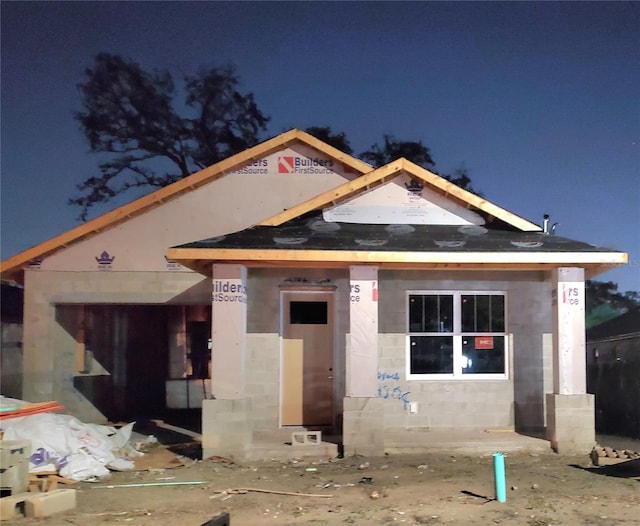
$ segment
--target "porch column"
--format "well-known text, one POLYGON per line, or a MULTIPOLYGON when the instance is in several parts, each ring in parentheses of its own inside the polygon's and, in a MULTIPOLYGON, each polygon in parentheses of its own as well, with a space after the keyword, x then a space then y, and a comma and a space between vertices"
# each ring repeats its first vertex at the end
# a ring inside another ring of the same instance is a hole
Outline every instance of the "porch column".
POLYGON ((245 397, 245 364, 246 342, 247 270, 243 265, 214 264, 212 286, 212 368, 211 391, 213 399, 203 401, 202 415, 203 423, 203 459, 215 455, 243 458, 251 444, 252 433, 250 400, 245 397))
POLYGON ((383 454, 384 450, 383 426, 380 425, 383 418, 383 405, 377 395, 378 347, 378 268, 373 266, 350 266, 350 340, 347 350, 346 373, 346 395, 343 408, 343 441, 345 454, 359 454, 370 455, 383 454))
POLYGON ((246 279, 247 274, 246 267, 239 265, 213 264, 212 303, 212 394, 218 399, 234 399, 243 398, 245 389, 246 305, 247 300, 246 279))
POLYGON ((595 444, 595 419, 594 396, 586 393, 585 315, 584 268, 562 267, 554 270, 553 277, 552 308, 553 324, 553 394, 547 394, 547 433, 553 449, 560 453, 588 453, 595 444))

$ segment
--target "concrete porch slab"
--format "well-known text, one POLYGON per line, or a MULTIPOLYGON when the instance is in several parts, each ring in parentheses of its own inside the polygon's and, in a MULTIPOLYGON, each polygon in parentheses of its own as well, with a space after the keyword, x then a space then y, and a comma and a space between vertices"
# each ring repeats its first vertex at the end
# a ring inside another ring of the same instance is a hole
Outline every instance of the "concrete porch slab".
MULTIPOLYGON (((549 453, 552 451, 548 440, 518 433, 510 429, 488 430, 425 430, 421 429, 385 433, 384 453, 389 454, 456 453, 463 454, 488 455, 498 452, 512 452, 549 453)), ((292 446, 289 431, 286 439, 284 432, 254 434, 252 446, 247 453, 247 460, 258 460, 304 458, 328 459, 338 457, 341 436, 326 436, 327 440, 316 445, 292 446)))
POLYGON ((392 454, 416 454, 434 452, 440 452, 470 454, 492 454, 496 452, 551 452, 550 444, 548 440, 522 434, 506 429, 494 430, 419 430, 408 430, 400 432, 385 432, 385 453, 392 454))

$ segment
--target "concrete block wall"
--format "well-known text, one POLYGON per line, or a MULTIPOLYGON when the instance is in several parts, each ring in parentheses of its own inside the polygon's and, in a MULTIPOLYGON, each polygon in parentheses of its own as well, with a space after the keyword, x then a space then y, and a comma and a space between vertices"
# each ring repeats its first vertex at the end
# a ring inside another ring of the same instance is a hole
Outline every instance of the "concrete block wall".
POLYGON ((512 334, 512 345, 515 351, 513 369, 515 409, 515 424, 520 431, 543 432, 545 425, 545 398, 544 394, 552 390, 552 341, 544 336, 550 334, 552 321, 551 316, 551 282, 521 281, 510 283, 508 301, 509 329, 512 334))
POLYGON ((4 396, 15 398, 20 398, 22 394, 22 365, 23 361, 22 352, 23 327, 21 323, 6 322, 0 319, 0 328, 2 334, 0 344, 0 383, 1 391, 4 396))
POLYGON ((247 317, 246 360, 245 366, 246 376, 246 396, 252 400, 252 415, 254 430, 259 431, 278 429, 279 423, 280 369, 280 304, 279 285, 282 277, 270 275, 264 276, 262 271, 251 269, 248 274, 247 285, 248 292, 247 317))
MULTIPOLYGON (((178 272, 63 272, 39 270, 27 270, 25 274, 24 341, 23 348, 23 387, 22 398, 33 402, 37 401, 56 400, 65 406, 67 412, 86 422, 104 423, 107 418, 73 387, 73 377, 80 374, 77 370, 76 360, 77 342, 68 329, 69 317, 73 316, 73 304, 96 303, 162 304, 167 303, 210 303, 210 287, 203 287, 204 277, 196 273, 178 272), (57 303, 67 307, 56 307, 57 303)), ((105 374, 100 367, 96 366, 90 374, 105 374)))
POLYGON ((248 290, 246 356, 246 394, 252 401, 252 415, 254 430, 259 432, 273 430, 279 428, 279 418, 281 375, 281 300, 280 293, 282 289, 293 290, 297 287, 335 286, 335 313, 336 333, 341 335, 334 343, 334 409, 336 416, 336 425, 340 425, 344 392, 345 335, 348 330, 349 317, 348 292, 348 271, 316 269, 249 269, 247 284, 248 290))
POLYGON ((85 400, 84 396, 74 388, 73 381, 75 376, 79 375, 77 363, 77 346, 76 335, 69 331, 69 328, 77 326, 78 312, 81 306, 73 305, 51 306, 55 313, 55 323, 51 326, 50 335, 50 344, 54 352, 54 357, 52 367, 53 396, 50 398, 60 401, 71 414, 77 415, 76 411, 82 411, 83 417, 91 422, 107 420, 97 409, 93 410, 88 407, 83 407, 85 400))
MULTIPOLYGON (((368 451, 371 455, 384 441, 384 434, 413 429, 510 427, 517 423, 530 429, 545 423, 544 398, 550 383, 550 288, 541 273, 466 273, 380 271, 380 286, 378 399, 344 398, 345 441, 353 453, 368 451), (507 309, 509 337, 509 378, 504 380, 406 381, 406 290, 502 290, 507 292, 507 309), (412 403, 416 403, 416 413, 409 412, 412 403)), ((343 367, 349 340, 348 274, 344 271, 311 270, 251 269, 248 278, 249 298, 247 324, 247 396, 251 399, 253 429, 257 431, 277 428, 279 420, 280 364, 280 289, 321 285, 336 286, 336 367, 343 367)), ((344 386, 344 371, 336 371, 336 379, 344 386)), ((336 403, 343 400, 337 395, 336 403)))
POLYGON ((415 428, 442 428, 461 427, 480 428, 513 426, 517 424, 525 428, 536 428, 544 426, 544 401, 548 386, 547 373, 550 367, 550 350, 543 334, 551 330, 551 304, 550 285, 544 281, 544 274, 535 272, 515 273, 381 271, 379 275, 380 307, 379 371, 378 375, 379 393, 384 405, 384 427, 389 432, 415 428), (406 294, 407 290, 480 291, 505 291, 507 295, 507 312, 510 374, 507 380, 406 381, 406 294), (413 415, 409 411, 410 403, 417 403, 417 412, 413 415), (518 422, 515 418, 519 407, 518 422))
MULTIPOLYGON (((406 334, 379 334, 378 394, 384 409, 384 429, 389 430, 399 430, 411 427, 430 427, 427 412, 427 406, 421 398, 415 391, 419 384, 407 382, 406 377, 406 334), (421 413, 409 415, 409 403, 417 400, 421 401, 421 413)), ((386 305, 386 297, 381 304, 383 313, 391 309, 386 305)))
POLYGON ((549 393, 553 393, 553 335, 550 331, 543 334, 543 390, 545 394, 544 402, 545 406, 544 415, 544 426, 547 426, 546 395, 549 393))
POLYGON ((246 395, 252 399, 253 421, 254 430, 258 431, 278 429, 279 423, 280 364, 280 339, 277 333, 261 333, 257 334, 248 334, 246 341, 246 395))
POLYGON ((479 428, 513 426, 513 380, 498 380, 446 381, 442 380, 424 381, 406 381, 406 336, 382 334, 380 338, 380 354, 378 380, 378 393, 384 408, 384 427, 387 432, 395 432, 415 428, 435 429, 440 428, 479 428), (413 414, 409 412, 410 404, 416 404, 417 412, 413 414))

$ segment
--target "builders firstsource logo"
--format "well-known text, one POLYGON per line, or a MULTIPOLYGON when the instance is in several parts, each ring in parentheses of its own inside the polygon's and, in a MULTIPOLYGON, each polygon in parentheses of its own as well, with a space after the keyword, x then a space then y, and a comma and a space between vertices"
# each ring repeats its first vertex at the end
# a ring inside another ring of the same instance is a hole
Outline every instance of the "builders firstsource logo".
POLYGON ((289 174, 322 174, 333 173, 334 162, 330 159, 310 158, 295 156, 279 156, 277 164, 278 168, 278 173, 289 174))
POLYGON ((267 174, 268 170, 269 164, 267 159, 259 159, 238 169, 227 173, 240 174, 267 174))

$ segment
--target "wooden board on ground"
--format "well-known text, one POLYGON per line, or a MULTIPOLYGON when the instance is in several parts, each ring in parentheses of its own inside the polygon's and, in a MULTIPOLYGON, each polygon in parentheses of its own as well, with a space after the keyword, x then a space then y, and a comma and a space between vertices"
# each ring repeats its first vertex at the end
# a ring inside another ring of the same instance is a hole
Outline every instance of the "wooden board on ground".
POLYGON ((178 458, 175 454, 166 448, 161 446, 159 446, 152 449, 143 456, 134 458, 134 470, 141 471, 153 469, 167 469, 185 466, 184 462, 178 458))

